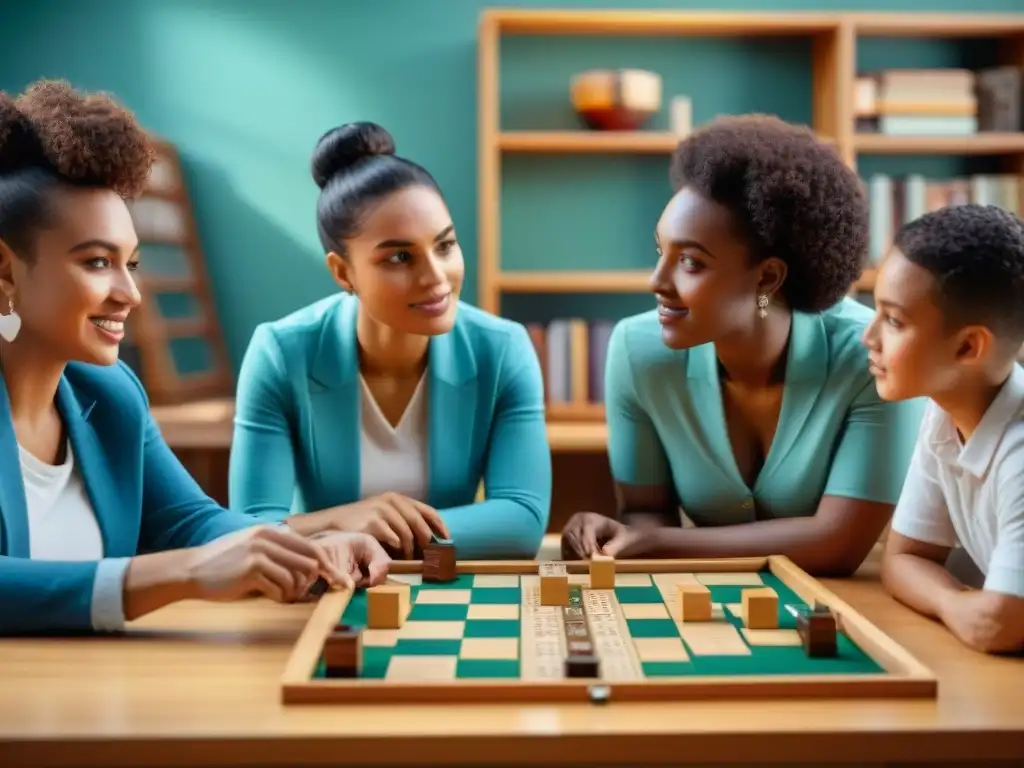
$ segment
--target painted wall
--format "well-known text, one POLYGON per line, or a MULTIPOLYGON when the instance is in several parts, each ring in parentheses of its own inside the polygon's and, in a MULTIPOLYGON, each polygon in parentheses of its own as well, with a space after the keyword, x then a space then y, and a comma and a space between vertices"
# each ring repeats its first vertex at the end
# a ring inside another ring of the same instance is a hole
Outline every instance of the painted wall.
MULTIPOLYGON (((466 299, 475 300, 476 202, 476 23, 485 3, 478 0, 159 0, 0 0, 0 88, 14 92, 38 77, 65 77, 81 88, 111 90, 134 109, 146 126, 176 143, 182 151, 221 317, 236 365, 255 326, 333 291, 314 232, 315 188, 308 174, 309 154, 319 134, 335 124, 358 119, 378 120, 395 134, 400 152, 424 164, 436 175, 449 200, 468 263, 466 299)), ((809 48, 801 43, 713 40, 638 41, 513 39, 503 48, 503 124, 510 128, 574 126, 567 96, 569 75, 591 66, 640 66, 658 70, 664 75, 666 92, 692 94, 697 123, 723 112, 770 111, 795 120, 810 120, 809 48)), ((654 264, 651 231, 668 193, 665 157, 511 157, 504 167, 503 248, 509 266, 638 267, 654 264)), ((687 0, 507 2, 503 6, 616 7, 820 10, 921 10, 918 0, 846 1, 687 0)), ((863 67, 975 64, 979 46, 898 41, 867 41, 858 52, 863 67)), ((649 307, 648 296, 561 300, 522 296, 506 303, 506 312, 523 320, 576 311, 589 316, 615 316, 649 307)), ((960 171, 960 162, 941 158, 865 158, 860 169, 921 170, 933 176, 960 171)), ((1024 10, 1024 0, 931 0, 927 11, 1007 12, 1024 10)))

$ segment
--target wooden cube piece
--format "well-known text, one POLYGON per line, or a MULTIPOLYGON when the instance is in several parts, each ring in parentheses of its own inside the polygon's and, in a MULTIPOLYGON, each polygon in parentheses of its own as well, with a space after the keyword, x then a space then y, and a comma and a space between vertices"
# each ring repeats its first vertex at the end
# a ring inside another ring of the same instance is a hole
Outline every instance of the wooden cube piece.
POLYGON ((712 617, 712 608, 711 593, 708 587, 700 584, 680 583, 677 587, 678 591, 679 615, 681 621, 710 621, 712 617))
POLYGON ((589 565, 589 585, 591 589, 598 589, 607 590, 614 589, 615 585, 615 559, 609 556, 600 554, 594 554, 591 558, 589 565))
POLYGON ((449 540, 436 539, 424 547, 422 577, 424 582, 441 583, 455 581, 457 573, 456 565, 457 559, 454 544, 449 540))
POLYGON ((837 624, 836 617, 827 606, 816 602, 812 611, 802 613, 797 616, 797 630, 802 641, 805 654, 810 657, 832 657, 838 654, 837 641, 837 624))
POLYGON ((540 581, 540 603, 544 606, 569 606, 569 585, 567 569, 564 565, 552 563, 542 563, 538 569, 540 581))
POLYGON ((778 595, 772 588, 764 587, 765 588, 746 589, 742 591, 742 620, 745 627, 749 629, 778 629, 778 595))
POLYGON ((578 654, 569 653, 564 662, 564 676, 569 679, 576 678, 590 678, 592 679, 600 677, 600 662, 598 656, 592 653, 578 654))
POLYGON ((326 638, 323 648, 323 658, 325 670, 325 676, 329 678, 352 678, 361 676, 363 665, 362 638, 361 629, 340 623, 326 638))
POLYGON ((401 628, 411 610, 411 587, 407 584, 388 584, 367 588, 367 623, 369 628, 376 629, 396 629, 401 628))

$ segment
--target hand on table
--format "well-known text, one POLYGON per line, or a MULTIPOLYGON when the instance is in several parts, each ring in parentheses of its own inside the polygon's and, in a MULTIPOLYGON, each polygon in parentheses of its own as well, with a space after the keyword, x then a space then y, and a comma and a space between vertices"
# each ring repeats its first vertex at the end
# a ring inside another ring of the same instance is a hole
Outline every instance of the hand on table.
POLYGON ((966 645, 981 652, 994 653, 1018 651, 1024 648, 1021 637, 1010 627, 999 620, 999 605, 1004 596, 990 591, 976 590, 957 592, 947 598, 943 605, 941 616, 943 623, 966 645))
POLYGON ((233 601, 257 594, 279 602, 291 602, 302 598, 313 583, 322 575, 329 583, 341 586, 352 586, 353 578, 349 563, 352 558, 343 556, 340 541, 337 545, 332 542, 329 549, 321 542, 307 538, 283 526, 265 526, 261 525, 231 533, 190 551, 186 565, 186 577, 190 585, 190 592, 198 599, 214 601, 233 601))
MULTIPOLYGON (((449 531, 437 511, 428 505, 398 493, 389 492, 357 502, 302 516, 319 518, 317 529, 321 531, 337 531, 368 534, 407 559, 412 559, 417 546, 421 548, 430 543, 433 533, 442 538, 450 538, 449 531)), ((295 527, 301 531, 307 521, 300 519, 295 521, 295 527)))

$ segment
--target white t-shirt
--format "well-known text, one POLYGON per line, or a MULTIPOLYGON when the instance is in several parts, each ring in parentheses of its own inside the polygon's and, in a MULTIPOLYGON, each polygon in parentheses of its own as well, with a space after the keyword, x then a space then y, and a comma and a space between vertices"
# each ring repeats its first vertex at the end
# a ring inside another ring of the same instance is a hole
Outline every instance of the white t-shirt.
POLYGON ((75 468, 74 456, 69 442, 66 451, 66 459, 62 465, 50 465, 40 460, 19 445, 19 452, 27 506, 31 559, 57 561, 96 561, 103 558, 103 544, 99 526, 79 472, 75 468))
POLYGON ((893 517, 892 530, 907 537, 942 546, 962 546, 985 576, 984 589, 1024 597, 1024 369, 1017 365, 968 441, 964 445, 950 417, 932 402, 927 407, 905 483, 893 517))
POLYGON ((367 498, 387 492, 395 492, 425 503, 428 492, 428 413, 426 391, 426 374, 421 379, 398 424, 393 428, 380 409, 365 380, 361 376, 361 453, 360 457, 361 477, 361 498, 367 498))

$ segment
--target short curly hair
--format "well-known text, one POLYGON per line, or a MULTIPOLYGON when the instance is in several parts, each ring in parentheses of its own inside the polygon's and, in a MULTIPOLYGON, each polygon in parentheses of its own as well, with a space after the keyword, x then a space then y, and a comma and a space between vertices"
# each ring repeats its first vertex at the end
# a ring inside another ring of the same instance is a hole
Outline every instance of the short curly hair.
POLYGON ((992 205, 969 204, 946 207, 926 214, 902 226, 894 239, 894 246, 906 259, 928 271, 935 280, 937 303, 945 316, 947 327, 957 328, 967 324, 982 324, 1017 347, 1024 341, 1024 220, 1009 211, 992 205))
POLYGON ((682 140, 673 154, 669 176, 676 192, 686 187, 730 210, 757 261, 774 255, 787 263, 788 272, 780 293, 789 306, 796 311, 817 312, 833 306, 846 295, 866 265, 869 219, 867 195, 861 180, 832 147, 819 139, 809 128, 792 124, 770 115, 754 114, 719 118, 682 140))
POLYGON ((82 94, 63 80, 43 80, 35 83, 15 99, 0 91, 0 238, 26 259, 28 236, 47 220, 50 213, 47 191, 59 185, 109 189, 126 199, 136 198, 144 191, 155 157, 155 152, 149 138, 132 113, 105 93, 82 94))

